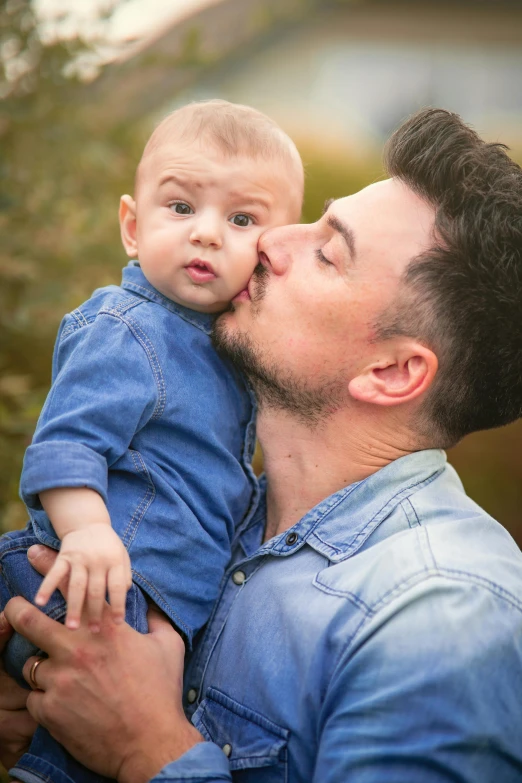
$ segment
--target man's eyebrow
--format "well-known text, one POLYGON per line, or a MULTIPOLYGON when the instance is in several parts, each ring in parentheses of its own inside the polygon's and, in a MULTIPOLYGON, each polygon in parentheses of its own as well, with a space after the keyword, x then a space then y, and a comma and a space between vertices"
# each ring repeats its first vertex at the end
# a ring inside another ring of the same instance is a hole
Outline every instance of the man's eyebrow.
POLYGON ((329 227, 341 234, 346 243, 352 260, 356 260, 356 251, 355 236, 351 228, 342 222, 334 215, 329 215, 326 222, 329 227))
POLYGON ((330 206, 334 203, 335 199, 333 198, 330 198, 326 199, 323 206, 322 215, 324 215, 328 210, 330 206))

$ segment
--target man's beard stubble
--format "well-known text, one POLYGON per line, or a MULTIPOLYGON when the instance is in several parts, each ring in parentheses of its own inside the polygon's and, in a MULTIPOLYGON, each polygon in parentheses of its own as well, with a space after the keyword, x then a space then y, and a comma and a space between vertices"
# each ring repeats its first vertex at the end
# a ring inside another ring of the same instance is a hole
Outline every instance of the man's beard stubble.
MULTIPOLYGON (((346 383, 340 376, 333 379, 318 378, 315 384, 308 383, 284 367, 278 366, 268 351, 263 351, 262 346, 256 343, 248 333, 228 330, 226 323, 226 314, 216 320, 212 334, 213 344, 220 355, 232 361, 237 368, 244 373, 253 387, 260 409, 267 408, 284 411, 294 416, 307 426, 315 428, 325 421, 330 414, 342 407, 347 396, 346 383)), ((267 289, 270 272, 260 263, 253 272, 255 285, 250 304, 252 319, 258 315, 267 289)), ((235 310, 233 303, 228 312, 235 310)))

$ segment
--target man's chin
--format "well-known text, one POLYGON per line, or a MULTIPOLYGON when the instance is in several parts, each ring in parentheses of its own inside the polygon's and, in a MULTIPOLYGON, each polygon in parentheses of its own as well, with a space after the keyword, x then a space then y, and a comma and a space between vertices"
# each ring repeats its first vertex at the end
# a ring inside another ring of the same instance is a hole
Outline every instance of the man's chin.
POLYGON ((227 323, 231 323, 235 320, 235 316, 237 312, 236 308, 233 303, 230 303, 226 310, 218 315, 215 320, 215 324, 227 323))

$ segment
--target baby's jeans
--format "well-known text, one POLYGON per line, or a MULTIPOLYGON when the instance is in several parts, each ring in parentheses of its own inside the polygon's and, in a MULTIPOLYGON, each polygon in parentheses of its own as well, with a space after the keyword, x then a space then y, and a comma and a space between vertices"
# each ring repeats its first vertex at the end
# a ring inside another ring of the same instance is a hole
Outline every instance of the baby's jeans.
MULTIPOLYGON (((108 779, 93 773, 79 763, 42 727, 38 727, 34 735, 29 749, 10 771, 11 776, 25 783, 107 783, 108 779)), ((0 540, 0 609, 2 610, 9 599, 15 596, 21 596, 32 602, 43 577, 34 570, 27 559, 27 549, 34 544, 40 543, 34 535, 30 524, 23 530, 5 534, 0 540)), ((8 642, 3 658, 7 672, 25 687, 28 687, 21 674, 24 663, 30 656, 43 653, 16 633, 8 642)), ((140 588, 133 584, 127 596, 126 621, 140 633, 146 633, 148 629, 146 616, 147 608, 146 600, 140 588)), ((43 609, 48 616, 63 622, 66 611, 65 601, 57 590, 43 609)))

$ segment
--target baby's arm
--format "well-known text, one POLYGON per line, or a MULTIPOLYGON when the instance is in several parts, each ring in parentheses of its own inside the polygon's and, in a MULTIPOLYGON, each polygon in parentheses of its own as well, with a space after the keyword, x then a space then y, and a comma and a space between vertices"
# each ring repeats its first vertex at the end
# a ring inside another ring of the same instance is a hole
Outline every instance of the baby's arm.
POLYGON ((62 543, 59 554, 52 568, 45 578, 34 600, 39 605, 45 605, 62 579, 68 576, 66 625, 70 628, 78 628, 83 607, 86 602, 90 630, 99 631, 105 597, 108 591, 114 621, 119 623, 124 621, 126 594, 131 585, 131 568, 129 556, 122 542, 112 528, 108 511, 102 497, 94 490, 85 487, 49 489, 40 493, 40 501, 62 543))
POLYGON ((154 349, 139 323, 133 328, 134 320, 117 315, 99 314, 94 322, 75 331, 60 333, 55 352, 53 387, 44 405, 32 443, 26 452, 21 480, 21 494, 31 514, 44 508, 62 545, 56 568, 43 583, 38 595, 38 604, 45 604, 61 576, 68 574, 71 583, 67 621, 71 628, 77 623, 86 596, 91 623, 95 628, 107 587, 116 616, 122 616, 124 600, 121 596, 120 580, 128 589, 130 568, 127 553, 111 524, 118 530, 122 520, 110 518, 107 510, 109 471, 129 449, 135 436, 155 414, 160 415, 158 379, 162 374, 153 372, 154 349))

